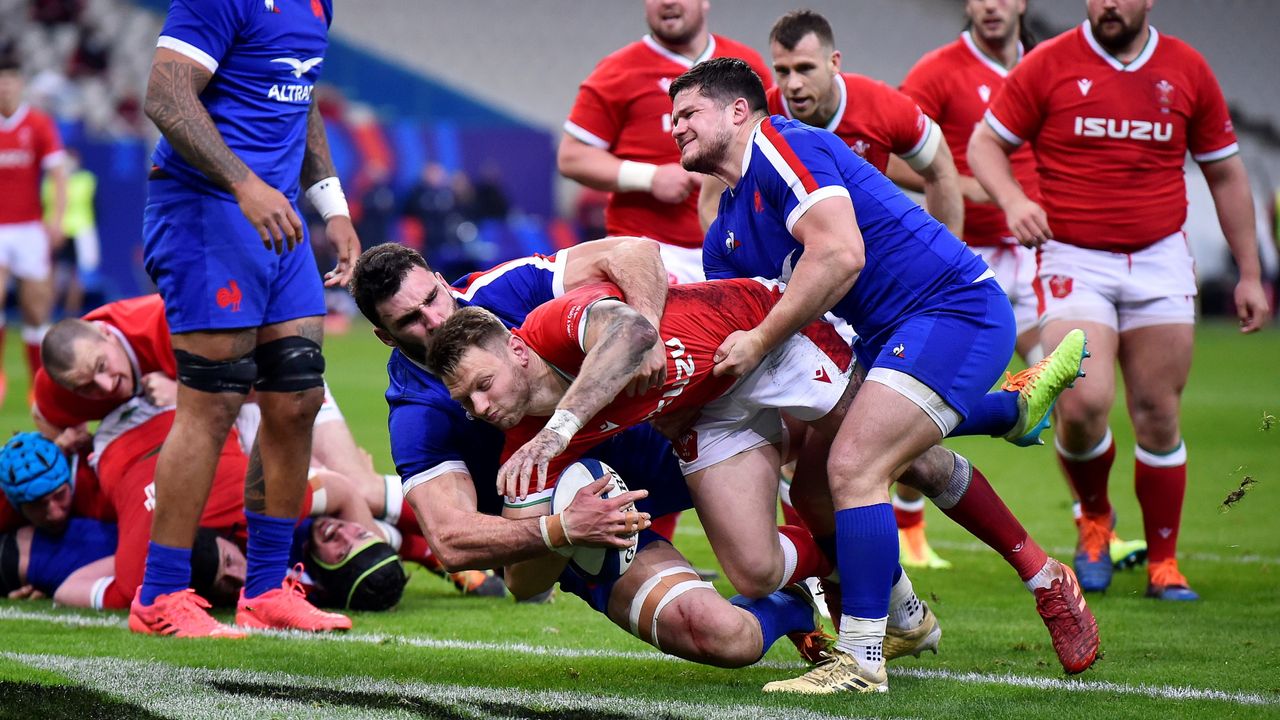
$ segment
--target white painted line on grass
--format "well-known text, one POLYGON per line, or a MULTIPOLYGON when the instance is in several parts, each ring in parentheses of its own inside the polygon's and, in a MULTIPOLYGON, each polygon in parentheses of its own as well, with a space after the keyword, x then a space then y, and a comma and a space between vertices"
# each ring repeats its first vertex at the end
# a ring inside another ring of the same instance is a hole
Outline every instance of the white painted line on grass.
MULTIPOLYGON (((980 684, 1072 692, 1128 694, 1167 700, 1207 700, 1258 706, 1280 706, 1280 695, 1263 693, 1226 691, 1167 685, 1128 685, 1104 681, 964 672, 941 669, 927 669, 895 665, 890 667, 891 675, 972 684, 980 684)), ((382 634, 316 634, 276 631, 250 631, 254 634, 300 641, 400 645, 430 649, 494 652, 569 659, 590 658, 688 663, 688 661, 654 652, 540 646, 523 643, 504 643, 452 640, 382 634)), ((76 627, 126 627, 125 620, 109 617, 43 613, 0 606, 0 620, 25 620, 54 623, 76 627)), ((806 666, 798 662, 763 661, 752 667, 790 671, 802 669, 806 666)))
POLYGON ((187 720, 222 720, 227 717, 393 718, 447 717, 495 719, 572 712, 585 716, 604 715, 641 720, 654 717, 711 718, 730 720, 828 720, 834 717, 797 708, 770 709, 752 706, 653 700, 567 691, 533 691, 524 689, 390 681, 356 676, 331 678, 244 670, 200 668, 102 657, 71 658, 62 656, 3 653, 0 657, 64 675, 73 683, 113 696, 160 715, 187 720))

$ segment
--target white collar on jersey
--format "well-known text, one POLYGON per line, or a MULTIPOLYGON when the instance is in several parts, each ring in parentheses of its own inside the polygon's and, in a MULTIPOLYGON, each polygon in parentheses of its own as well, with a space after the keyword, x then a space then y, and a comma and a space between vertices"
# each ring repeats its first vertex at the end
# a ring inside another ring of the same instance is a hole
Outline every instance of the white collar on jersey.
MULTIPOLYGON (((835 132, 845 114, 848 101, 847 87, 841 73, 836 73, 835 78, 835 84, 840 94, 840 101, 836 110, 833 116, 824 128, 831 132, 835 132)), ((779 96, 781 100, 785 116, 789 119, 794 119, 787 100, 779 87, 779 96)))
POLYGON ((1138 56, 1128 64, 1123 63, 1109 53, 1101 46, 1093 35, 1089 21, 1085 20, 1080 27, 1081 32, 1090 48, 1114 69, 1121 72, 1136 72, 1148 62, 1155 52, 1159 39, 1159 34, 1154 26, 1149 26, 1149 37, 1145 46, 1138 56))
MULTIPOLYGON (((967 30, 961 33, 961 39, 974 56, 991 70, 1001 77, 1007 77, 1009 70, 982 50, 973 38, 971 31, 967 30)), ((1019 40, 1015 65, 1022 60, 1025 52, 1023 44, 1019 40)))
POLYGON ((716 43, 714 35, 708 33, 708 43, 702 54, 692 60, 680 54, 673 52, 660 44, 649 34, 644 35, 641 40, 646 45, 654 52, 676 63, 689 68, 712 57, 716 48, 716 43))
POLYGON ((21 124, 26 117, 29 111, 29 105, 26 103, 21 103, 11 116, 7 118, 0 114, 0 130, 9 131, 21 124))

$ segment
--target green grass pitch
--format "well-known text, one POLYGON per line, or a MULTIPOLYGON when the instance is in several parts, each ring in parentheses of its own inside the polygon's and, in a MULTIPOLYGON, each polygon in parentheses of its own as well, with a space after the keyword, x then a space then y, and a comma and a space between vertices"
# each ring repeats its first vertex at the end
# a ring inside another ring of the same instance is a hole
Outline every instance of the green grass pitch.
MULTIPOLYGON (((427 571, 415 570, 403 603, 391 613, 357 615, 354 632, 342 637, 257 636, 242 642, 180 641, 130 635, 120 614, 62 610, 45 601, 0 601, 0 717, 39 720, 58 717, 146 718, 259 717, 552 718, 802 718, 809 717, 1024 718, 1280 717, 1280 423, 1264 431, 1264 414, 1280 415, 1280 337, 1274 330, 1246 338, 1222 322, 1201 325, 1183 416, 1190 457, 1190 478, 1181 537, 1182 568, 1204 599, 1192 605, 1159 604, 1143 598, 1145 571, 1119 572, 1108 594, 1089 597, 1100 624, 1105 655, 1092 670, 1074 679, 1063 676, 1029 596, 1005 563, 931 508, 927 514, 934 547, 956 565, 953 571, 914 571, 915 588, 936 610, 945 629, 940 654, 891 664, 891 693, 873 697, 798 698, 761 695, 762 683, 798 672, 796 657, 785 640, 757 666, 732 672, 664 658, 569 595, 543 607, 464 597, 427 571), (1227 513, 1220 505, 1247 475, 1259 483, 1227 513)), ((1074 538, 1067 493, 1050 448, 1017 449, 1000 441, 967 439, 953 444, 981 467, 1035 537, 1058 558, 1069 561, 1074 538)), ((356 436, 386 471, 391 471, 385 423, 385 349, 358 323, 350 335, 327 340, 328 378, 356 436)), ((1132 436, 1121 407, 1112 420, 1119 450, 1111 489, 1123 537, 1142 533, 1132 486, 1132 436)), ((25 381, 15 332, 7 345, 8 393, 0 418, 3 431, 26 429, 25 381)), ((691 514, 681 524, 676 544, 699 566, 714 566, 714 558, 691 514)))

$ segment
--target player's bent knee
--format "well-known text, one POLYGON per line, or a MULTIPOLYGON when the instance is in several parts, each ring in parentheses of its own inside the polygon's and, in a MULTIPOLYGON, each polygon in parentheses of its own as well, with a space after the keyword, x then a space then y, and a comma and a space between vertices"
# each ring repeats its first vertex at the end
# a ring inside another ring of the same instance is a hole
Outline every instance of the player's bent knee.
POLYGON ((284 393, 299 392, 322 387, 325 364, 320 345, 309 339, 298 336, 288 336, 259 345, 254 353, 258 372, 253 387, 260 392, 279 392, 284 393))
POLYGON ((198 391, 212 394, 231 393, 246 396, 252 387, 258 374, 258 368, 253 355, 248 355, 234 360, 215 360, 182 350, 174 350, 177 363, 178 380, 182 385, 198 391))
POLYGON ((674 606, 675 602, 697 588, 715 590, 711 584, 703 580, 689 566, 673 566, 656 572, 643 583, 632 598, 628 611, 627 629, 638 638, 663 651, 660 637, 677 638, 683 636, 682 613, 674 606))

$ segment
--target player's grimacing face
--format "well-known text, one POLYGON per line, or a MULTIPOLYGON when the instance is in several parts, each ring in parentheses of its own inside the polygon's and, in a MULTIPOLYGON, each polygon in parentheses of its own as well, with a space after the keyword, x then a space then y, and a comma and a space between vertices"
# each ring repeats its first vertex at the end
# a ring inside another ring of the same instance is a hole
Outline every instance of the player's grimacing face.
POLYGON ((77 364, 65 377, 68 388, 75 394, 88 399, 99 400, 127 400, 134 395, 133 365, 120 343, 105 337, 76 340, 77 348, 73 354, 77 359, 77 364))
POLYGON ((994 45, 1002 45, 1017 36, 1020 31, 1020 23, 1026 7, 1025 0, 966 0, 966 14, 971 22, 973 33, 985 42, 994 45))
POLYGON ((398 347, 412 358, 421 362, 430 346, 431 337, 441 324, 451 316, 456 308, 456 303, 447 284, 439 274, 414 266, 402 281, 399 290, 390 298, 378 304, 377 309, 385 334, 398 347))
POLYGON ((219 566, 212 593, 221 600, 215 604, 229 604, 235 601, 241 589, 244 585, 247 571, 247 562, 244 554, 233 541, 220 537, 216 540, 219 556, 219 566))
POLYGON ((1124 51, 1142 31, 1146 24, 1146 17, 1152 6, 1152 0, 1086 0, 1087 13, 1092 33, 1097 41, 1106 49, 1112 52, 1124 51))
POLYGON ((771 43, 772 64, 777 82, 793 116, 808 124, 814 124, 820 109, 832 105, 832 95, 836 92, 835 77, 839 70, 838 61, 832 48, 825 47, 814 32, 803 36, 790 51, 778 42, 771 43))
POLYGON ((345 561, 353 548, 375 537, 373 533, 357 523, 330 517, 323 517, 313 523, 311 531, 311 553, 319 560, 330 565, 337 565, 345 561))
POLYGON ((474 345, 465 351, 458 363, 454 373, 443 378, 451 397, 460 403, 468 413, 505 431, 519 423, 527 413, 528 401, 528 386, 521 367, 514 362, 505 346, 498 352, 474 345))
POLYGON ((645 13, 646 21, 653 35, 668 45, 683 45, 691 42, 698 35, 706 32, 705 22, 706 14, 709 5, 706 0, 645 0, 645 13))
POLYGON ((716 101, 703 95, 696 87, 678 93, 673 102, 672 135, 681 153, 681 164, 687 171, 713 174, 725 159, 732 141, 733 131, 729 113, 731 106, 722 106, 716 101))
POLYGON ((68 525, 73 494, 70 483, 65 483, 58 488, 33 501, 21 504, 19 508, 22 515, 35 527, 43 531, 56 534, 63 532, 68 525))

